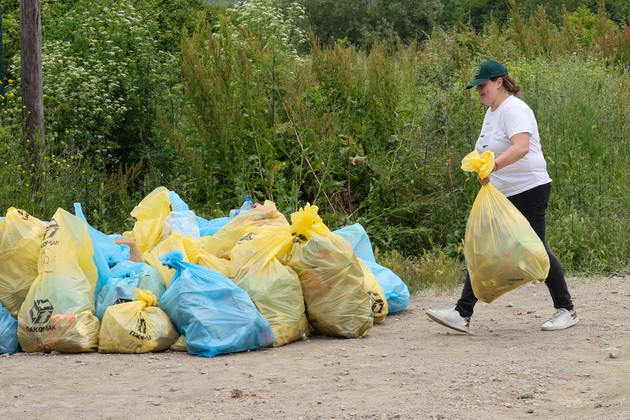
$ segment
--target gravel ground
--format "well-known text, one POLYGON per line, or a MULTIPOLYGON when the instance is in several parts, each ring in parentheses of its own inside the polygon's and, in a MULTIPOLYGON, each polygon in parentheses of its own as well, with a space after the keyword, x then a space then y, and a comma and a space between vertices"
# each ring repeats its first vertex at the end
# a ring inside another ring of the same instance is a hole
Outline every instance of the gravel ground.
POLYGON ((629 335, 630 276, 601 279, 572 278, 568 280, 581 321, 569 330, 542 332, 540 326, 554 312, 546 287, 540 283, 526 285, 489 304, 479 303, 471 327, 473 335, 455 333, 427 319, 424 309, 447 307, 455 302, 459 289, 440 294, 426 290, 414 296, 407 310, 388 316, 384 323, 375 326, 364 340, 315 337, 276 348, 205 358, 174 352, 135 355, 22 353, 0 357, 0 419, 39 419, 80 418, 103 419, 136 418, 189 419, 630 419, 630 395, 625 380, 630 372, 629 335))

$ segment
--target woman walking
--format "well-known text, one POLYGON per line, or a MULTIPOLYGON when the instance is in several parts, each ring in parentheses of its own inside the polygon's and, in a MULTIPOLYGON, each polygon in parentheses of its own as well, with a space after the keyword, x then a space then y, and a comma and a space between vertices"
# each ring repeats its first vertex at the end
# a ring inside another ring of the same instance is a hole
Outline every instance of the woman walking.
MULTIPOLYGON (((516 97, 520 92, 521 88, 508 74, 507 68, 497 61, 489 60, 479 66, 475 79, 465 87, 469 89, 475 87, 481 102, 488 107, 475 148, 480 153, 489 150, 495 153, 495 166, 490 176, 483 179, 477 178, 482 186, 489 182, 508 198, 525 217, 544 244, 550 259, 550 270, 545 282, 553 301, 556 311, 551 318, 542 325, 542 330, 560 330, 573 326, 579 321, 567 285, 562 268, 558 260, 551 252, 546 241, 546 213, 551 191, 551 180, 546 168, 546 162, 542 151, 536 118, 530 107, 523 101, 516 97)), ((461 332, 469 333, 470 320, 477 300, 473 292, 469 275, 467 274, 461 296, 454 308, 442 310, 427 310, 428 317, 442 325, 461 332)))

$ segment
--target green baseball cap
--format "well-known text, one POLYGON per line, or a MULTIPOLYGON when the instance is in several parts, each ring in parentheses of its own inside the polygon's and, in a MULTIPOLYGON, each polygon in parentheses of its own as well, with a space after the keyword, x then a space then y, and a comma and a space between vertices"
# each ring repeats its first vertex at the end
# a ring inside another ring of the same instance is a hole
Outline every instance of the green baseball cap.
POLYGON ((482 63, 477 69, 475 79, 466 86, 466 89, 469 89, 482 83, 490 79, 501 76, 507 75, 508 71, 506 67, 497 61, 493 60, 489 60, 482 63))

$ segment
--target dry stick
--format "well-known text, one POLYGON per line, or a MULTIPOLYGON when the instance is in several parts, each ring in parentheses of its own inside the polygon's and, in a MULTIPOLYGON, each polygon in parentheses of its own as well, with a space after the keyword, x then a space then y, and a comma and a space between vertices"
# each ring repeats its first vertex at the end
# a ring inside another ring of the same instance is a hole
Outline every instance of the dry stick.
POLYGON ((318 185, 320 190, 324 196, 328 204, 332 209, 336 213, 337 212, 329 197, 323 189, 322 183, 315 171, 308 157, 305 153, 303 144, 300 135, 294 122, 289 113, 284 100, 281 96, 280 98, 286 115, 296 136, 299 145, 301 149, 302 155, 306 161, 318 185))
MULTIPOLYGON (((347 183, 347 189, 348 209, 351 215, 353 212, 353 210, 351 198, 351 178, 350 167, 351 163, 349 157, 349 152, 348 154, 347 165, 346 169, 347 183)), ((348 141, 348 150, 350 150, 350 139, 351 138, 347 137, 348 141)))

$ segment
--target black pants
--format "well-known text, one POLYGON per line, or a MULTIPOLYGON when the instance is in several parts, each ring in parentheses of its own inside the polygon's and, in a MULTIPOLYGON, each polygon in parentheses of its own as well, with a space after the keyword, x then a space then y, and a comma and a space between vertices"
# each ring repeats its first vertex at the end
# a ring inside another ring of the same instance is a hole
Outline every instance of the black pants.
MULTIPOLYGON (((546 211, 549 201, 551 190, 551 184, 544 184, 508 198, 514 205, 526 218, 545 246, 550 260, 550 270, 548 276, 545 281, 556 309, 564 308, 569 310, 573 310, 573 303, 567 285, 562 268, 557 258, 553 255, 548 246, 546 240, 546 211)), ((464 317, 470 317, 473 313, 475 305, 478 299, 474 295, 468 273, 467 273, 461 297, 458 301, 455 309, 464 317)))

